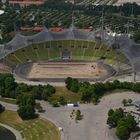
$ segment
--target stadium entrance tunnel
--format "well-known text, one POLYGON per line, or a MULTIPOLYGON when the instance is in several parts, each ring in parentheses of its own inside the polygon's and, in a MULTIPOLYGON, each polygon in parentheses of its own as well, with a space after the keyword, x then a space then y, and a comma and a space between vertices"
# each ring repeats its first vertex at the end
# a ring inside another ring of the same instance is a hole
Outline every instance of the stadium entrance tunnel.
POLYGON ((38 81, 51 81, 64 81, 65 77, 70 76, 83 80, 93 81, 104 80, 115 74, 115 73, 119 74, 129 73, 132 71, 131 66, 128 59, 127 59, 123 53, 117 51, 114 47, 92 41, 82 40, 56 40, 54 41, 49 41, 41 43, 33 43, 28 46, 18 49, 14 51, 8 55, 3 59, 3 62, 7 65, 13 68, 13 72, 14 72, 18 75, 29 80, 38 81), (55 78, 46 76, 44 79, 43 74, 46 75, 51 75, 55 78), (80 75, 81 72, 81 77, 80 75))

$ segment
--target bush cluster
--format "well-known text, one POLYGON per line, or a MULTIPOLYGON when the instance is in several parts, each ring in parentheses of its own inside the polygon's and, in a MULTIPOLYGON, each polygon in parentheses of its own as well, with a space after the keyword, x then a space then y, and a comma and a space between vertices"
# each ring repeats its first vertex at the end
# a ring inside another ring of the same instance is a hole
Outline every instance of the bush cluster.
POLYGON ((27 94, 23 93, 25 94, 20 94, 17 98, 17 103, 19 107, 18 111, 17 111, 19 115, 22 119, 32 119, 38 116, 37 115, 36 113, 35 115, 35 100, 31 94, 27 94))
POLYGON ((54 87, 50 85, 42 86, 43 85, 33 86, 22 83, 16 83, 14 78, 13 75, 9 74, 0 74, 0 94, 2 97, 15 98, 17 99, 17 103, 19 107, 18 112, 19 116, 23 119, 31 119, 37 117, 37 114, 35 112, 35 99, 44 100, 48 100, 48 98, 52 96, 56 91, 54 87))
POLYGON ((48 100, 48 98, 52 96, 56 91, 54 87, 50 85, 41 86, 43 85, 41 85, 33 86, 22 83, 16 83, 14 78, 13 75, 9 74, 0 74, 0 95, 3 97, 13 98, 17 98, 18 96, 19 95, 23 93, 27 93, 31 94, 34 98, 35 99, 44 100, 48 100))
POLYGON ((74 79, 70 77, 68 77, 65 81, 66 87, 67 89, 77 93, 81 95, 81 100, 85 102, 91 102, 91 101, 95 103, 97 103, 99 98, 105 94, 106 92, 111 91, 117 89, 123 89, 130 90, 136 92, 140 92, 140 83, 138 82, 139 83, 125 82, 121 82, 117 80, 115 80, 112 82, 106 81, 108 82, 102 83, 98 82, 94 84, 90 84, 89 82, 80 82, 76 79, 74 79))
POLYGON ((117 135, 119 139, 123 140, 127 140, 130 136, 131 132, 132 132, 136 131, 138 127, 137 128, 137 124, 134 117, 132 115, 124 113, 123 109, 121 108, 115 110, 111 109, 108 112, 108 116, 107 123, 111 128, 114 127, 116 128, 116 135, 117 135))
POLYGON ((5 109, 5 108, 1 103, 0 105, 0 113, 2 113, 5 109))

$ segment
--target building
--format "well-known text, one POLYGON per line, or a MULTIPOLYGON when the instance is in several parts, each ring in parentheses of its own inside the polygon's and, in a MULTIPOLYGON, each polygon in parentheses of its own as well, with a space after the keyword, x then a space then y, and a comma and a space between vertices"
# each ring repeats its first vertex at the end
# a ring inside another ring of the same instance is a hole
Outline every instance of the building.
POLYGON ((31 5, 41 5, 45 3, 45 0, 9 0, 9 4, 13 6, 16 5, 21 5, 19 6, 23 7, 31 5))
POLYGON ((119 6, 124 4, 125 3, 138 3, 136 4, 140 5, 140 0, 119 0, 113 5, 119 6))
POLYGON ((136 101, 132 104, 137 108, 140 109, 140 101, 136 101))

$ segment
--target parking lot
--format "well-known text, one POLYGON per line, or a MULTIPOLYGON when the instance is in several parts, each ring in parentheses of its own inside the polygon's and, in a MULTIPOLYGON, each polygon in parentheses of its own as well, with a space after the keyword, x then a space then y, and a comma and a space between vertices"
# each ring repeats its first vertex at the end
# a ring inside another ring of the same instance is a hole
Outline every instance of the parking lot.
POLYGON ((79 108, 67 107, 68 106, 58 108, 54 108, 49 105, 45 102, 42 102, 42 104, 46 110, 45 114, 43 114, 41 115, 47 117, 59 126, 63 128, 64 138, 62 139, 67 140, 117 140, 117 139, 113 130, 108 129, 108 127, 106 124, 107 117, 107 113, 110 108, 116 108, 123 107, 121 102, 124 98, 127 99, 131 98, 131 99, 135 101, 139 99, 140 97, 140 95, 132 92, 130 93, 120 93, 108 95, 102 98, 100 103, 97 105, 96 106, 92 104, 86 104, 80 105, 80 107, 79 108), (70 118, 70 115, 73 109, 80 109, 82 114, 83 116, 84 114, 83 120, 81 120, 77 123, 76 124, 75 120, 70 118))

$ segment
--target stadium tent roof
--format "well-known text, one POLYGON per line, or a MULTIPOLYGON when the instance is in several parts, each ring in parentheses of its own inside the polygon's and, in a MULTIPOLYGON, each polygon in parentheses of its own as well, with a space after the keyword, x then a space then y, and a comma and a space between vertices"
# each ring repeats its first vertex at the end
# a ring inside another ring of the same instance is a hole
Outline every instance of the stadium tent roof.
POLYGON ((121 51, 124 52, 124 53, 130 61, 134 71, 136 72, 140 72, 140 45, 137 45, 131 40, 126 36, 118 36, 120 37, 114 36, 116 37, 111 36, 106 32, 101 29, 98 30, 93 32, 85 32, 81 31, 78 29, 73 25, 71 25, 71 26, 68 30, 64 30, 59 32, 50 31, 45 28, 40 32, 34 35, 30 36, 25 36, 20 34, 20 32, 17 32, 16 36, 9 42, 3 45, 0 45, 1 46, 3 46, 0 49, 0 58, 2 58, 10 53, 22 48, 27 47, 32 44, 36 44, 45 42, 49 41, 62 40, 81 40, 94 41, 98 43, 98 40, 95 38, 99 36, 101 37, 101 40, 103 36, 104 38, 103 42, 99 42, 99 43, 103 43, 107 45, 112 46, 112 44, 117 43, 120 47, 121 51))
POLYGON ((53 40, 53 39, 52 35, 51 35, 49 30, 46 28, 45 27, 42 31, 34 35, 30 36, 24 36, 28 42, 33 43, 37 43, 46 42, 52 40, 53 40))
POLYGON ((57 40, 65 40, 68 32, 69 31, 65 30, 60 32, 49 31, 54 41, 57 40))
POLYGON ((74 39, 72 40, 76 39, 80 40, 78 39, 84 40, 88 40, 88 34, 91 34, 89 32, 85 32, 81 31, 78 29, 72 24, 67 34, 66 39, 74 39))
POLYGON ((27 46, 28 44, 26 37, 22 35, 18 32, 14 38, 9 42, 6 44, 5 45, 5 49, 12 50, 10 51, 14 50, 12 51, 19 49, 19 48, 23 48, 27 46))

